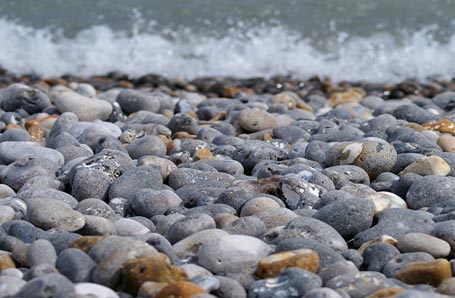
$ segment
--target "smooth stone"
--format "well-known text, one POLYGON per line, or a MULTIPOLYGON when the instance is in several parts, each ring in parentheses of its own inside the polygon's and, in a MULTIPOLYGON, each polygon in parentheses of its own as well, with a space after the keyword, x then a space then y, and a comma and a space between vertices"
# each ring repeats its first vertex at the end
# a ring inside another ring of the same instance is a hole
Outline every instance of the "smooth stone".
POLYGON ((122 218, 114 222, 114 224, 115 234, 119 236, 135 236, 149 233, 150 231, 149 229, 140 223, 134 220, 126 218, 122 218))
POLYGON ((446 177, 434 175, 430 175, 417 180, 411 185, 406 195, 406 201, 411 209, 418 209, 424 207, 428 207, 436 203, 447 201, 455 199, 455 193, 452 191, 455 186, 455 177, 446 177))
POLYGON ((244 129, 249 132, 255 132, 260 131, 271 128, 278 127, 279 123, 276 117, 262 109, 256 108, 252 109, 246 109, 242 110, 239 114, 239 125, 244 129))
POLYGON ((85 223, 85 219, 81 213, 73 210, 67 203, 60 201, 46 198, 42 198, 39 200, 33 200, 27 204, 27 217, 33 224, 43 229, 60 228, 69 231, 75 231, 83 227, 85 223))
POLYGON ((31 141, 31 137, 27 131, 21 128, 12 128, 14 129, 9 129, 4 132, 0 135, 0 142, 13 141, 22 141, 26 142, 31 141))
POLYGON ((365 248, 362 254, 364 261, 362 265, 367 271, 374 271, 381 272, 384 267, 391 259, 400 254, 400 251, 394 246, 388 243, 378 242, 379 243, 374 243, 365 248))
POLYGON ((391 287, 395 286, 395 284, 380 273, 376 272, 365 271, 361 271, 356 275, 344 275, 338 276, 328 281, 324 286, 331 288, 335 290, 342 290, 346 292, 350 297, 355 298, 360 298, 365 297, 370 294, 382 288, 391 287))
POLYGON ((92 270, 96 267, 96 264, 86 253, 79 249, 73 248, 67 248, 60 253, 57 258, 56 263, 56 267, 59 272, 75 283, 83 282, 87 282, 91 280, 91 274, 92 270))
POLYGON ((446 176, 450 173, 451 169, 450 165, 439 156, 434 155, 432 156, 425 156, 417 160, 405 168, 402 172, 403 174, 410 173, 414 173, 422 176, 437 175, 442 176, 446 176))
POLYGON ((194 277, 202 275, 209 276, 213 276, 213 274, 211 272, 204 268, 198 265, 194 264, 185 264, 178 266, 182 269, 186 275, 188 279, 192 279, 194 277))
POLYGON ((437 141, 437 145, 439 145, 444 152, 446 152, 455 153, 455 137, 450 134, 444 134, 440 136, 437 141))
POLYGON ((261 212, 272 209, 280 208, 281 207, 278 202, 277 202, 271 198, 263 196, 259 196, 248 200, 242 207, 240 212, 240 216, 242 217, 254 215, 261 212))
POLYGON ((180 219, 170 226, 165 235, 166 238, 173 244, 174 244, 183 239, 198 232, 203 230, 207 230, 216 228, 216 224, 213 218, 206 214, 202 213, 198 214, 189 215, 184 218, 180 219))
POLYGON ((413 232, 430 233, 433 228, 434 224, 432 220, 432 216, 428 213, 423 211, 416 211, 407 209, 395 208, 389 208, 391 209, 386 209, 377 214, 378 223, 372 227, 354 236, 354 247, 359 247, 364 243, 377 237, 383 235, 389 235, 395 238, 405 234, 413 232))
POLYGON ((50 101, 48 96, 44 92, 37 88, 32 88, 24 84, 18 83, 14 83, 5 88, 0 89, 0 104, 2 108, 6 111, 16 111, 14 110, 22 109, 29 113, 38 113, 42 111, 50 105, 50 101))
POLYGON ((216 278, 212 276, 204 275, 198 275, 190 279, 191 282, 196 284, 202 288, 207 292, 211 292, 219 288, 220 284, 220 281, 216 278))
POLYGON ((34 278, 26 283, 15 295, 17 297, 37 297, 35 298, 57 297, 61 294, 63 298, 66 295, 70 295, 70 293, 74 292, 74 286, 71 281, 62 275, 57 273, 50 273, 34 278))
POLYGON ((249 274, 254 272, 260 259, 264 258, 272 252, 272 250, 265 242, 253 237, 241 235, 226 235, 204 243, 200 247, 198 253, 198 263, 212 272, 216 274, 221 274, 229 276, 234 273, 242 273, 249 274))
POLYGON ((287 208, 275 208, 267 210, 255 214, 253 215, 257 217, 264 223, 266 230, 268 230, 280 226, 286 225, 293 220, 299 216, 287 208))
POLYGON ((55 98, 54 103, 60 113, 71 112, 75 114, 80 121, 92 121, 98 119, 103 120, 107 120, 111 114, 113 110, 112 106, 109 102, 102 100, 94 98, 89 98, 81 95, 74 92, 62 92, 55 98))
POLYGON ((178 242, 173 245, 174 250, 178 257, 179 257, 183 260, 190 260, 196 257, 198 253, 198 249, 206 243, 220 238, 230 234, 220 229, 211 229, 209 230, 203 230, 185 238, 178 242))
POLYGON ((37 143, 33 142, 15 141, 8 141, 0 143, 0 158, 5 164, 9 164, 20 159, 29 158, 36 158, 40 157, 46 159, 54 165, 57 166, 62 166, 64 161, 63 156, 57 151, 53 149, 41 146, 37 143))
POLYGON ((450 277, 452 278, 449 278, 440 283, 437 289, 439 293, 449 295, 455 295, 455 277, 450 277))
POLYGON ((40 175, 34 177, 30 179, 18 190, 18 194, 32 189, 34 188, 41 189, 55 189, 60 190, 64 189, 64 186, 62 181, 55 179, 57 178, 47 176, 45 175, 40 175))
POLYGON ((261 278, 266 278, 276 276, 280 274, 285 268, 292 267, 297 267, 314 273, 317 272, 319 264, 319 258, 316 252, 308 249, 301 249, 297 250, 285 251, 270 255, 260 260, 257 267, 256 275, 261 278))
POLYGON ((334 184, 337 189, 341 188, 343 185, 349 182, 356 183, 366 184, 366 185, 370 184, 370 180, 367 172, 361 168, 353 165, 342 165, 338 166, 334 166, 325 168, 322 173, 332 180, 334 184))
POLYGON ((407 208, 407 205, 405 200, 393 193, 385 191, 380 191, 375 194, 368 197, 373 200, 375 206, 374 213, 376 214, 386 209, 393 208, 407 208))
POLYGON ((264 235, 266 231, 265 224, 258 218, 254 216, 246 216, 233 220, 232 222, 228 223, 221 228, 231 234, 244 235, 260 238, 264 235))
POLYGON ((156 95, 161 96, 165 96, 164 94, 155 92, 145 92, 138 90, 127 89, 120 92, 117 96, 116 100, 119 104, 123 111, 128 114, 136 112, 143 110, 154 112, 158 112, 160 107, 160 103, 156 95))
POLYGON ((117 197, 121 197, 126 199, 130 201, 134 198, 139 189, 149 188, 159 190, 163 188, 163 184, 161 175, 156 169, 146 166, 142 166, 140 167, 136 167, 126 170, 120 177, 115 180, 109 188, 109 198, 112 199, 117 197))
POLYGON ((445 257, 450 253, 451 248, 449 244, 445 241, 430 235, 421 233, 410 233, 402 236, 397 239, 397 246, 400 251, 405 252, 425 252, 431 255, 436 258, 445 257))
POLYGON ((63 249, 67 249, 66 248, 77 239, 81 237, 79 234, 66 231, 62 229, 53 229, 46 231, 46 234, 44 238, 45 239, 52 243, 58 255, 63 249))
POLYGON ((385 276, 389 277, 393 277, 395 274, 397 272, 409 264, 419 262, 429 262, 435 260, 430 254, 422 252, 413 252, 411 253, 403 253, 396 256, 389 260, 382 270, 385 276))
POLYGON ((318 274, 321 278, 324 284, 328 282, 330 280, 338 276, 343 276, 350 275, 354 276, 358 274, 359 274, 359 270, 355 265, 355 264, 349 261, 343 260, 328 265, 324 267, 319 270, 318 274))
POLYGON ((179 213, 171 213, 167 215, 156 215, 152 217, 154 223, 156 227, 156 232, 162 235, 164 235, 172 224, 181 219, 184 218, 184 215, 179 213))
POLYGON ((320 186, 306 181, 297 174, 291 173, 283 176, 280 181, 279 186, 279 190, 280 196, 286 204, 289 209, 294 210, 304 208, 311 208, 327 190, 320 186))
POLYGON ((353 198, 351 199, 339 200, 325 206, 318 210, 313 216, 313 218, 318 219, 330 225, 344 238, 348 240, 353 238, 357 234, 371 227, 375 210, 375 206, 372 200, 361 198, 353 198), (343 210, 343 212, 339 212, 339 210, 343 210))
POLYGON ((445 259, 438 259, 433 261, 425 262, 410 263, 398 271, 394 274, 394 278, 402 281, 408 284, 429 284, 436 287, 444 281, 452 277, 452 273, 450 263, 445 259))
POLYGON ((20 278, 12 276, 5 275, 1 275, 0 278, 0 296, 1 298, 8 297, 13 297, 26 283, 26 281, 25 281, 20 278))
POLYGON ((157 156, 162 156, 166 155, 167 151, 166 146, 160 138, 156 136, 150 135, 135 140, 129 144, 126 148, 131 158, 136 159, 146 156, 150 155, 157 156))
POLYGON ((363 257, 359 251, 354 249, 349 249, 347 250, 342 252, 341 254, 345 260, 352 262, 358 268, 360 268, 364 261, 363 257))
POLYGON ((24 276, 24 273, 20 270, 16 268, 6 268, 1 271, 0 276, 9 276, 14 277, 20 279, 24 276))
POLYGON ((120 298, 120 296, 115 292, 111 289, 105 286, 94 283, 84 282, 80 282, 76 284, 75 285, 75 292, 80 295, 84 297, 89 297, 93 295, 98 298, 120 298))
POLYGON ((174 192, 170 190, 156 190, 149 188, 142 188, 137 191, 134 196, 130 203, 130 207, 134 214, 150 218, 156 215, 163 215, 169 210, 180 205, 182 201, 178 195, 174 192))
POLYGON ((1 253, 0 251, 0 272, 1 272, 6 269, 12 268, 16 268, 14 261, 10 254, 2 251, 1 253))
POLYGON ((4 184, 0 184, 0 198, 3 199, 13 196, 17 193, 11 188, 8 185, 4 184))
POLYGON ((47 240, 43 239, 39 239, 30 244, 27 250, 27 264, 31 267, 43 264, 48 264, 54 266, 57 258, 57 254, 52 244, 47 240))

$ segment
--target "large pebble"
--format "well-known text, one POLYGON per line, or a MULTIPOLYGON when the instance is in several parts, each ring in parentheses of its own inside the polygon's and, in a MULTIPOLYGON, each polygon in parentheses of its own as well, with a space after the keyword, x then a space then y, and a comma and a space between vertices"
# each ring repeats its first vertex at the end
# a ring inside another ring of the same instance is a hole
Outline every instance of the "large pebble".
POLYGON ((32 88, 23 84, 17 83, 9 85, 7 88, 0 89, 0 103, 2 108, 6 111, 14 111, 18 109, 23 109, 29 113, 36 113, 40 112, 51 104, 48 96, 43 92, 37 88, 32 88))
POLYGON ((60 201, 46 198, 42 198, 38 200, 33 200, 28 203, 27 217, 35 225, 44 229, 60 228, 69 231, 74 231, 78 230, 84 226, 85 222, 84 216, 80 213, 73 210, 67 203, 60 201))
POLYGON ((206 214, 202 213, 200 214, 195 214, 187 216, 177 221, 169 227, 165 235, 166 238, 173 244, 197 232, 204 230, 213 229, 217 227, 213 218, 206 214))
POLYGON ((57 273, 50 273, 32 279, 20 289, 21 290, 14 295, 17 297, 57 297, 61 296, 64 297, 70 295, 74 290, 74 286, 72 282, 68 279, 62 275, 57 273))
POLYGON ((229 235, 206 242, 200 247, 198 254, 199 264, 216 274, 226 275, 228 276, 238 274, 252 274, 256 269, 259 260, 263 258, 272 252, 272 249, 264 242, 256 238, 242 235, 229 235))
POLYGON ((336 201, 323 207, 316 212, 312 217, 322 221, 330 225, 336 230, 347 240, 351 239, 358 233, 367 229, 372 225, 375 206, 371 199, 353 198, 352 199, 348 199, 336 201), (338 211, 343 210, 343 213, 338 211))
POLYGON ((416 211, 398 208, 393 208, 389 209, 385 209, 377 215, 378 219, 378 223, 372 227, 354 236, 354 246, 358 247, 364 243, 377 237, 383 235, 389 235, 395 238, 405 234, 413 232, 428 233, 433 229, 433 224, 432 217, 429 213, 421 211, 416 211))
POLYGON ((211 172, 207 172, 191 169, 184 168, 180 168, 170 173, 169 178, 169 186, 176 190, 188 184, 204 183, 208 186, 228 186, 234 179, 234 177, 228 174, 224 173, 211 172))
POLYGON ((5 164, 9 164, 13 162, 21 159, 30 158, 43 158, 47 160, 55 167, 62 166, 64 162, 64 158, 61 153, 53 149, 40 146, 38 143, 30 142, 2 142, 0 145, 0 158, 5 164))
POLYGON ((94 98, 89 98, 81 95, 74 92, 62 92, 55 98, 54 102, 57 108, 60 113, 71 112, 75 114, 80 121, 92 121, 98 119, 103 120, 107 120, 111 114, 113 109, 112 105, 107 101, 94 98))
POLYGON ((452 273, 451 269, 450 264, 447 260, 443 259, 436 259, 438 260, 427 262, 421 262, 413 263, 409 264, 394 274, 394 278, 402 281, 408 284, 429 284, 436 287, 444 281, 452 277, 452 273))
POLYGON ((256 272, 256 276, 263 278, 275 276, 288 267, 297 267, 315 273, 318 269, 319 263, 319 259, 318 255, 314 251, 307 249, 300 249, 298 250, 286 251, 270 255, 260 260, 256 272))
POLYGON ((27 264, 31 267, 42 264, 49 264, 55 267, 56 258, 57 260, 57 255, 55 250, 52 244, 48 240, 40 239, 35 241, 28 247, 27 252, 27 264))
POLYGON ((269 113, 262 109, 255 108, 253 109, 246 109, 240 112, 239 117, 239 123, 242 128, 249 132, 255 132, 260 131, 271 128, 278 127, 279 123, 275 116, 269 113))
POLYGON ((455 187, 455 177, 446 177, 434 175, 430 175, 417 180, 411 185, 406 195, 406 201, 411 209, 418 209, 424 207, 428 207, 434 204, 455 199, 455 192, 452 191, 455 187))
POLYGON ((95 297, 100 298, 119 298, 119 295, 111 289, 102 285, 97 284, 95 283, 81 282, 76 284, 75 285, 75 292, 80 295, 87 296, 91 297, 89 296, 95 295, 95 297))
POLYGON ((115 100, 119 103, 122 110, 128 114, 143 110, 154 112, 158 111, 160 107, 160 103, 154 93, 149 93, 136 90, 127 89, 120 92, 115 100))
POLYGON ((410 233, 402 236, 397 239, 397 247, 403 252, 425 252, 430 254, 435 258, 447 256, 450 252, 451 248, 449 244, 445 241, 430 235, 421 233, 410 233))
POLYGON ((422 157, 418 159, 414 162, 405 168, 402 172, 403 174, 410 173, 414 173, 423 176, 433 175, 446 176, 450 173, 451 169, 450 165, 443 159, 441 157, 434 155, 435 156, 422 157))

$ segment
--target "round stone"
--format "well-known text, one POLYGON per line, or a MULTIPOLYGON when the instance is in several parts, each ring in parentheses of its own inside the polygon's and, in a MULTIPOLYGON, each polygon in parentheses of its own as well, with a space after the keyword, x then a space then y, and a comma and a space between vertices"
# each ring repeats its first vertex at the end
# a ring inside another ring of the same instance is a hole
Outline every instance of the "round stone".
POLYGON ((269 277, 276 276, 286 268, 289 267, 297 267, 314 273, 318 270, 319 262, 319 258, 316 252, 308 249, 300 249, 298 250, 286 251, 270 255, 260 260, 256 271, 256 275, 261 278, 265 278, 269 277))
POLYGON ((425 156, 418 159, 414 162, 405 168, 402 172, 404 174, 410 173, 414 173, 423 176, 433 175, 446 176, 450 173, 451 169, 450 165, 443 159, 438 156, 434 155, 432 156, 425 156))
POLYGON ((255 132, 260 131, 271 128, 278 127, 279 123, 275 116, 269 113, 262 109, 255 108, 253 109, 245 109, 240 112, 239 117, 239 123, 242 128, 249 132, 255 132))

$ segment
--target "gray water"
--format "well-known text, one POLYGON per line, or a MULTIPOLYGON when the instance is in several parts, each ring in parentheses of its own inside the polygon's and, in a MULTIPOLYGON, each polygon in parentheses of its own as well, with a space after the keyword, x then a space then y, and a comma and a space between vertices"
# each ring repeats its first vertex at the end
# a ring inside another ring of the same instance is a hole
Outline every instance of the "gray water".
POLYGON ((430 77, 451 78, 455 72, 455 0, 300 0, 263 1, 259 0, 176 0, 158 1, 136 0, 127 1, 111 0, 28 0, 0 0, 0 66, 18 74, 35 73, 47 76, 57 76, 68 73, 85 76, 105 73, 115 70, 138 76, 150 73, 157 73, 172 77, 181 76, 191 78, 201 76, 224 75, 240 77, 263 76, 267 77, 282 74, 305 78, 315 75, 328 76, 335 80, 365 80, 381 82, 394 82, 410 78, 425 79, 430 77))

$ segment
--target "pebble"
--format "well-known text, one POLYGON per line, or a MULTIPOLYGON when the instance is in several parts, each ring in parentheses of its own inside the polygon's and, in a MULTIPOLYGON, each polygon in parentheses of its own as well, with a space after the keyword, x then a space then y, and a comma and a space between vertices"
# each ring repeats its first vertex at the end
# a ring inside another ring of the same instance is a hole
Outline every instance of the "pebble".
POLYGON ((91 276, 92 270, 96 267, 96 263, 83 251, 79 249, 75 248, 68 248, 61 251, 58 256, 56 260, 56 267, 58 271, 69 279, 74 283, 79 283, 88 282, 91 280, 91 276))
POLYGON ((9 297, 7 296, 13 297, 26 283, 26 281, 25 281, 20 278, 12 276, 6 275, 1 275, 0 278, 0 289, 1 287, 0 297, 9 297))
POLYGON ((77 231, 85 225, 85 220, 83 215, 79 212, 73 210, 67 203, 60 201, 47 198, 40 198, 42 199, 30 201, 27 205, 27 217, 32 223, 38 227, 45 229, 59 228, 68 231, 77 231))
POLYGON ((397 239, 397 247, 400 251, 405 252, 425 252, 431 255, 436 258, 446 257, 450 252, 451 248, 449 244, 445 241, 430 235, 421 233, 410 233, 402 236, 397 239))
POLYGON ((238 118, 239 116, 239 124, 242 128, 248 132, 256 132, 280 126, 276 117, 262 109, 258 108, 252 109, 246 109, 240 112, 238 118))
POLYGON ((250 276, 256 269, 257 265, 260 260, 270 254, 272 250, 266 243, 254 237, 242 235, 228 235, 203 243, 200 247, 198 253, 198 263, 212 272, 234 278, 243 284, 251 282, 252 278, 243 279, 243 276, 237 276, 242 275, 250 276))
POLYGON ((402 172, 403 174, 410 173, 414 173, 423 176, 433 175, 446 176, 450 173, 451 169, 450 165, 442 158, 438 156, 426 156, 418 159, 405 168, 402 172))
POLYGON ((418 209, 424 207, 428 207, 434 204, 439 203, 446 201, 452 200, 455 196, 454 192, 452 190, 455 185, 455 177, 446 177, 435 175, 430 175, 417 180, 413 183, 411 185, 406 195, 406 201, 411 209, 418 209))
POLYGON ((367 229, 372 225, 375 206, 372 200, 360 198, 353 198, 351 199, 339 200, 324 206, 313 215, 313 218, 318 219, 332 226, 344 238, 348 240, 353 238, 357 234, 367 229), (344 210, 346 212, 337 212, 340 210, 344 210))
MULTIPOLYGON (((455 172, 453 98, 450 82, 432 82, 428 86, 412 82, 387 85, 360 83, 356 87, 314 79, 302 82, 285 78, 240 80, 235 78, 171 79, 150 75, 131 80, 124 74, 112 73, 105 77, 88 78, 84 84, 76 77, 49 79, 21 75, 21 81, 36 85, 14 84, 0 90, 0 106, 4 111, 0 117, 0 286, 7 283, 13 297, 167 297, 171 295, 187 297, 385 297, 438 297, 438 293, 450 293, 451 255, 455 242, 455 213, 451 190, 455 172)), ((19 80, 6 73, 4 85, 19 80)))
POLYGON ((263 278, 271 277, 279 275, 285 268, 290 267, 297 267, 314 273, 317 272, 319 265, 319 259, 318 255, 314 251, 307 249, 301 249, 297 250, 286 251, 270 255, 260 260, 257 267, 256 274, 258 277, 263 278))
POLYGON ((57 109, 60 113, 71 112, 75 114, 80 121, 92 121, 98 119, 103 120, 107 120, 112 113, 113 109, 112 105, 107 101, 94 98, 90 98, 77 93, 68 91, 69 92, 62 92, 55 98, 54 103, 57 109))
POLYGON ((433 261, 425 262, 410 263, 398 271, 394 274, 394 278, 402 281, 408 284, 429 284, 436 287, 446 280, 452 277, 452 274, 450 264, 447 260, 443 259, 438 259, 433 261))

